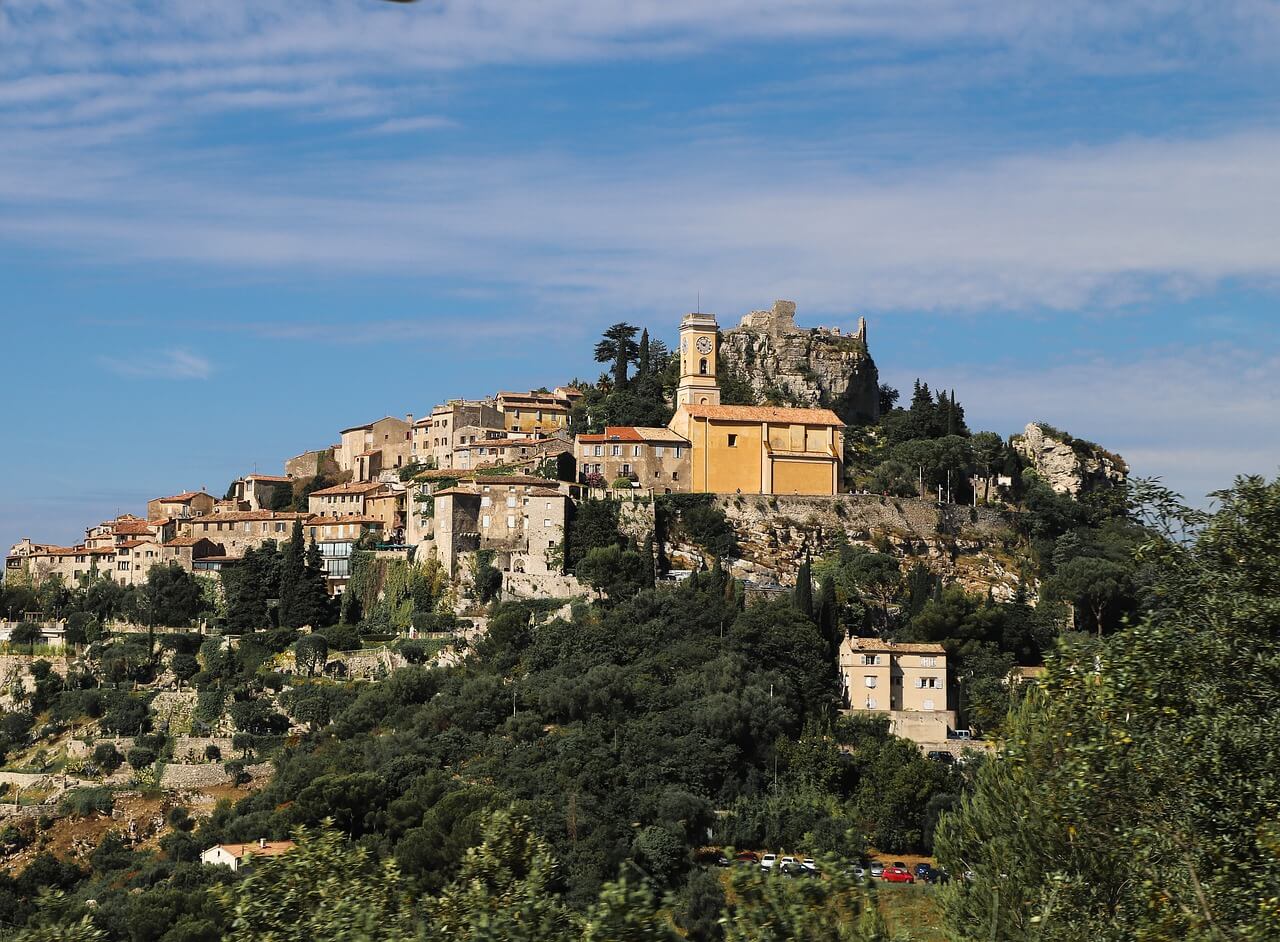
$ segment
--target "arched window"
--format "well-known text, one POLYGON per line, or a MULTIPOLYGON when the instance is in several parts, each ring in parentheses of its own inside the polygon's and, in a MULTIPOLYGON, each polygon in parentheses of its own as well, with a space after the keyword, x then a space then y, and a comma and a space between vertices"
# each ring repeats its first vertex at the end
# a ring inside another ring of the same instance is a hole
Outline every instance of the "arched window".
POLYGON ((701 375, 706 375, 708 372, 708 362, 706 358, 702 358, 700 361, 700 367, 699 371, 701 375))

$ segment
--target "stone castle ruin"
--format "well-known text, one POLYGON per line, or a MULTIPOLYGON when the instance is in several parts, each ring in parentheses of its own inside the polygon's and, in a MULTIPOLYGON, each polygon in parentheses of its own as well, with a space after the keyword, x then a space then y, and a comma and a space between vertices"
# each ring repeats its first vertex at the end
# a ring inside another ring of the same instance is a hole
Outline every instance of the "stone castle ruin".
POLYGON ((722 332, 721 358, 727 371, 750 384, 759 401, 786 406, 831 408, 847 423, 872 422, 879 418, 879 390, 878 371, 868 349, 866 320, 860 316, 856 333, 846 335, 837 327, 802 328, 795 323, 796 303, 778 299, 769 310, 753 311, 744 316, 738 326, 722 332))

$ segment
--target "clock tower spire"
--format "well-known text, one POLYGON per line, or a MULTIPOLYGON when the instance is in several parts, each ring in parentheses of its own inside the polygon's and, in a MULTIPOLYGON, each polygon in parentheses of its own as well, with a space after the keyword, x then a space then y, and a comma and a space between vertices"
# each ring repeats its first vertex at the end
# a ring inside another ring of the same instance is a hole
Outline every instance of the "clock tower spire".
POLYGON ((679 328, 681 371, 680 381, 676 393, 676 407, 692 404, 705 404, 716 405, 720 404, 720 391, 716 379, 718 327, 714 314, 691 313, 684 316, 679 328))

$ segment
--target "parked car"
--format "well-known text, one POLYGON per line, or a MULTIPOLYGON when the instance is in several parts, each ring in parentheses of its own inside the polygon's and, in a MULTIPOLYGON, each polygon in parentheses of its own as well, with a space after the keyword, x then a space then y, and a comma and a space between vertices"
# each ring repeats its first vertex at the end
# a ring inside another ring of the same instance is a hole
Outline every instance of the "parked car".
POLYGON ((860 881, 866 878, 867 874, 867 869, 860 865, 855 865, 851 868, 850 872, 854 879, 860 881))
POLYGON ((760 863, 760 855, 753 851, 740 851, 735 856, 734 863, 738 864, 757 865, 760 863))
POLYGON ((935 750, 927 752, 927 758, 948 765, 955 764, 955 757, 951 752, 939 750, 935 750))
POLYGON ((906 883, 915 884, 915 878, 910 871, 902 867, 893 866, 884 869, 882 879, 888 882, 899 883, 906 883))
POLYGON ((717 848, 711 847, 704 847, 698 849, 694 854, 694 861, 699 864, 705 866, 710 866, 725 867, 729 866, 730 862, 723 852, 717 848))
POLYGON ((933 872, 933 868, 927 863, 922 862, 915 865, 914 870, 914 874, 916 878, 925 880, 927 882, 931 882, 930 878, 933 872))
POLYGON ((805 857, 801 862, 801 867, 805 870, 814 873, 818 873, 818 868, 815 861, 812 857, 805 857))
POLYGON ((777 860, 777 855, 772 853, 765 853, 760 859, 760 868, 765 871, 771 871, 773 868, 777 860))
POLYGON ((873 862, 870 868, 870 875, 874 878, 881 878, 886 868, 884 864, 879 862, 873 862))
POLYGON ((790 871, 798 868, 796 857, 788 855, 780 858, 779 863, 780 868, 785 871, 790 871))
POLYGON ((894 861, 892 865, 893 867, 903 869, 909 869, 906 863, 902 861, 894 861))
POLYGON ((970 740, 973 738, 971 730, 967 729, 948 730, 948 738, 960 740, 970 740))

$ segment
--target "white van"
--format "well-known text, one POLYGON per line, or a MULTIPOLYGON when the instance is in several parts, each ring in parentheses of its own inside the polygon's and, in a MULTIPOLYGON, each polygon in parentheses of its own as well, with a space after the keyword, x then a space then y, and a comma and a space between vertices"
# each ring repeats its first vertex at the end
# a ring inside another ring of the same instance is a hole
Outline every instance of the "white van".
POLYGON ((761 870, 766 871, 770 871, 772 870, 777 859, 776 854, 770 853, 762 855, 760 863, 761 870))

